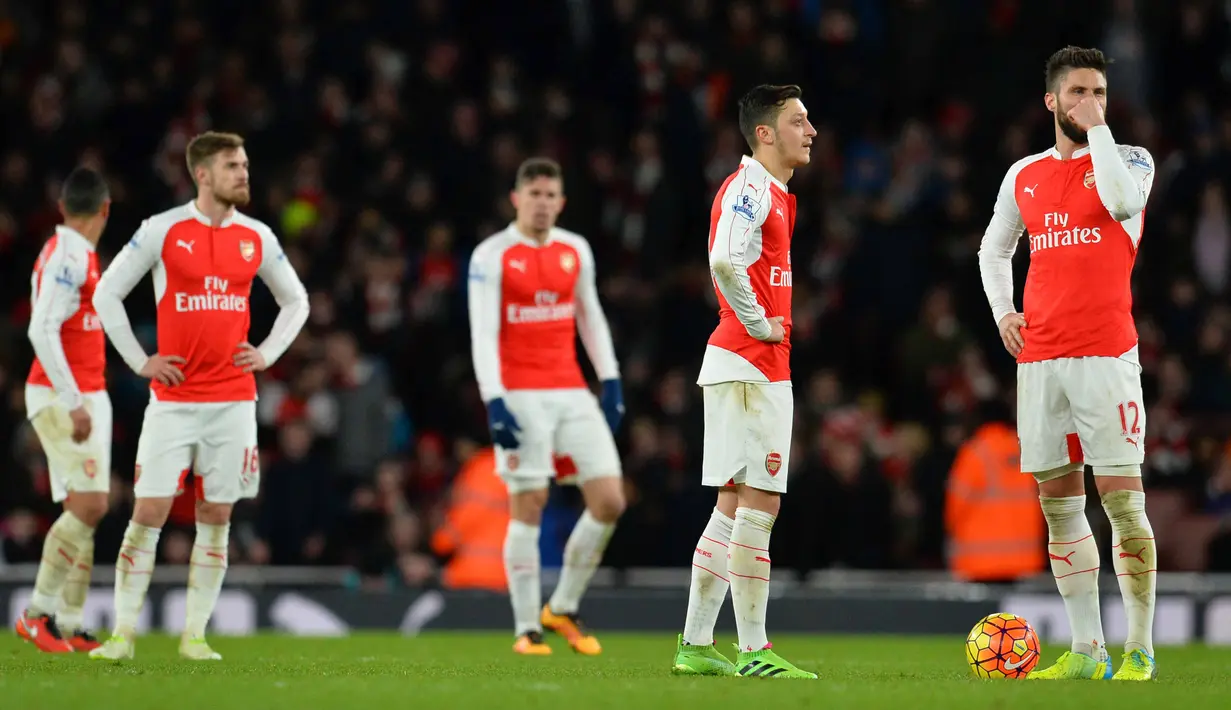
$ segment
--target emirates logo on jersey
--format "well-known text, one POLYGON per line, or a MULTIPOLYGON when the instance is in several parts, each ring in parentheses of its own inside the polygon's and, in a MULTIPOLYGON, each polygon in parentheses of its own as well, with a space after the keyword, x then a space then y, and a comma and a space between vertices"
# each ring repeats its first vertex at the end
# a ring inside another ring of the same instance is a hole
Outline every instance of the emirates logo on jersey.
POLYGON ((253 241, 247 240, 241 240, 239 243, 239 249, 241 255, 245 261, 251 261, 255 253, 255 245, 253 241))
POLYGON ((1088 169, 1084 176, 1083 182, 1084 188, 1091 189, 1095 187, 1095 174, 1093 169, 1088 169))
POLYGON ((782 456, 776 452, 771 452, 766 456, 765 463, 766 471, 772 476, 776 476, 780 470, 782 465, 782 456))

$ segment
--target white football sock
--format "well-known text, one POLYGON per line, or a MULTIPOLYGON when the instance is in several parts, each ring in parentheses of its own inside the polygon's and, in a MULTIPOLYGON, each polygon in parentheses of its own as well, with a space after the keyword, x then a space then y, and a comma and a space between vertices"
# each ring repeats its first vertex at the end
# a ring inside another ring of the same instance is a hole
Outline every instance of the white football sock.
POLYGON ((186 606, 186 620, 183 636, 190 638, 203 638, 210 618, 216 606, 228 565, 229 533, 230 524, 212 525, 198 522, 196 539, 191 554, 186 606))
POLYGON ((92 542, 94 530, 66 510, 58 518, 49 530, 44 543, 41 562, 37 573, 34 590, 28 608, 30 616, 54 615, 59 607, 62 595, 76 559, 85 545, 92 542))
POLYGON ((62 606, 56 615, 57 625, 65 635, 84 629, 83 610, 89 589, 94 558, 94 541, 92 537, 80 548, 72 570, 69 573, 61 596, 62 606))
POLYGON ((728 555, 728 572, 740 646, 741 651, 757 651, 768 645, 765 624, 771 565, 768 551, 771 532, 776 517, 768 513, 740 506, 736 512, 728 555))
POLYGON ((1084 654, 1103 661, 1106 654, 1098 591, 1099 557, 1097 545, 1085 513, 1086 495, 1056 498, 1040 497, 1041 506, 1048 525, 1049 538, 1048 549, 1051 567, 1069 619, 1072 635, 1071 651, 1084 654))
POLYGON ((1126 653, 1138 648, 1153 657, 1152 634, 1155 600, 1157 568, 1157 556, 1153 531, 1145 512, 1145 493, 1125 490, 1108 493, 1101 498, 1113 531, 1113 562, 1127 615, 1128 631, 1125 646, 1126 653))
POLYGON ((155 555, 161 530, 157 528, 151 528, 129 521, 116 562, 115 595, 115 618, 114 635, 131 637, 135 634, 138 618, 145 601, 155 563, 155 555))
POLYGON ((715 508, 697 544, 694 552, 687 615, 682 639, 686 644, 708 646, 714 643, 714 628, 729 587, 727 559, 734 521, 715 508))
POLYGON ((540 611, 542 591, 540 575, 539 526, 528 525, 516 520, 510 520, 504 544, 503 553, 509 592, 514 618, 516 634, 520 636, 527 632, 542 632, 540 621, 540 611))
POLYGON ((587 509, 582 515, 572 531, 564 549, 562 571, 556 587, 549 601, 550 609, 557 614, 577 614, 581 598, 601 560, 606 547, 615 529, 615 525, 598 521, 587 509))

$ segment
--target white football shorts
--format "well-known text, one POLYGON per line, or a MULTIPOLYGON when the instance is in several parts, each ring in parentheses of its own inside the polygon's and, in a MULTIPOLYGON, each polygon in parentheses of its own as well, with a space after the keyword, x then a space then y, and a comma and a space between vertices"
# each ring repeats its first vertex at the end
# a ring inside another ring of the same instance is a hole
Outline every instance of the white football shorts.
POLYGON ((73 426, 67 409, 59 403, 55 393, 51 388, 28 384, 25 390, 26 405, 32 427, 39 439, 47 460, 52 498, 55 503, 62 503, 71 492, 109 493, 113 416, 112 407, 107 391, 83 393, 84 404, 91 416, 91 434, 85 442, 77 443, 72 440, 73 426))
POLYGON ((510 451, 496 446, 498 472, 513 494, 545 489, 556 476, 555 457, 570 458, 576 469, 575 483, 579 485, 598 478, 622 475, 622 467, 614 438, 596 397, 588 389, 516 390, 504 394, 504 402, 521 429, 518 448, 510 451))
POLYGON ((257 436, 256 405, 255 401, 207 403, 160 402, 152 399, 146 409, 136 457, 136 477, 134 492, 137 498, 164 498, 177 496, 189 471, 196 475, 198 497, 210 503, 232 504, 242 499, 255 498, 259 490, 260 466, 257 436))
POLYGON ((793 428, 793 390, 789 383, 765 383, 727 382, 703 386, 704 412, 704 434, 702 483, 706 486, 719 487, 742 484, 758 490, 777 493, 786 493, 793 428))
POLYGON ((1018 392, 1018 429, 1021 446, 1021 466, 1024 473, 1042 473, 1080 462, 1093 466, 1129 466, 1143 464, 1146 424, 1146 414, 1140 377, 1141 369, 1135 347, 1120 357, 1094 357, 1066 358, 1019 364, 1017 370, 1018 392))

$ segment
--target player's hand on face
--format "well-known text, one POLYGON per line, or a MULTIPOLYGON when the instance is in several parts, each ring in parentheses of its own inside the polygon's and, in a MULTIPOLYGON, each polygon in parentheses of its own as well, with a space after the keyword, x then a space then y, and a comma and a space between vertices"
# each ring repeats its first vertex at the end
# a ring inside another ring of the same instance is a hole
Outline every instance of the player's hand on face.
POLYGON ((92 422, 91 417, 87 409, 83 406, 70 410, 69 415, 73 426, 72 439, 75 443, 82 443, 89 439, 92 428, 92 422))
POLYGON ((1105 119, 1103 107, 1097 99, 1092 97, 1085 97, 1076 106, 1069 110, 1068 117, 1081 131, 1087 131, 1096 126, 1105 124, 1105 119))
POLYGON ((182 383, 185 377, 179 366, 186 363, 186 359, 180 356, 171 355, 167 356, 156 354, 147 361, 139 374, 143 377, 155 380, 166 386, 172 387, 182 383))
POLYGON ((771 330, 770 334, 762 341, 769 343, 779 343, 783 341, 785 337, 785 330, 783 324, 784 316, 777 316, 769 319, 771 330))
POLYGON ((1022 313, 1012 313, 1003 317, 999 324, 1000 334, 1007 351, 1015 357, 1019 355, 1024 345, 1024 338, 1020 330, 1026 327, 1026 321, 1022 313))
POLYGON ((267 364, 263 355, 253 346, 250 343, 244 342, 237 347, 237 351, 233 358, 234 365, 240 368, 246 373, 263 371, 267 368, 267 364))

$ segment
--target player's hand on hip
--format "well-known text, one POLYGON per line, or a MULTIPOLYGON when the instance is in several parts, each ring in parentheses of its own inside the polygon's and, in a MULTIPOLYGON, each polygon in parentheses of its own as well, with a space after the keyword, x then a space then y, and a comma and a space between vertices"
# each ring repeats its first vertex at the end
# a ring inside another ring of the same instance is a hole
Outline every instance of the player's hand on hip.
POLYGON ((234 365, 240 368, 246 373, 264 371, 268 366, 263 354, 248 342, 244 342, 237 346, 237 351, 233 358, 234 365))
POLYGON ((147 362, 140 372, 141 377, 155 380, 166 386, 172 387, 182 383, 185 377, 179 365, 186 364, 186 359, 180 356, 154 354, 147 362))
POLYGON ((521 431, 519 424, 507 407, 503 399, 498 397, 491 400, 487 404, 489 424, 493 442, 504 449, 516 449, 519 445, 518 435, 521 431))
POLYGON ((81 406, 70 411, 69 415, 72 425, 72 440, 76 443, 82 443, 88 440, 92 429, 92 421, 90 413, 85 406, 81 406))
POLYGON ((1012 313, 1003 317, 999 324, 1000 335, 1007 351, 1015 357, 1019 355, 1024 345, 1024 338, 1020 330, 1026 327, 1026 321, 1022 313, 1012 313))
POLYGON ((621 381, 617 377, 602 381, 602 393, 600 401, 603 412, 609 426, 613 433, 617 431, 625 413, 621 381))
POLYGON ((764 342, 776 344, 782 342, 785 338, 785 329, 783 325, 784 316, 777 316, 768 319, 770 324, 771 330, 769 335, 761 340, 764 342))
POLYGON ((1079 103, 1067 112, 1068 117, 1081 131, 1087 131, 1096 126, 1105 124, 1105 114, 1101 103, 1093 97, 1085 97, 1079 103))

